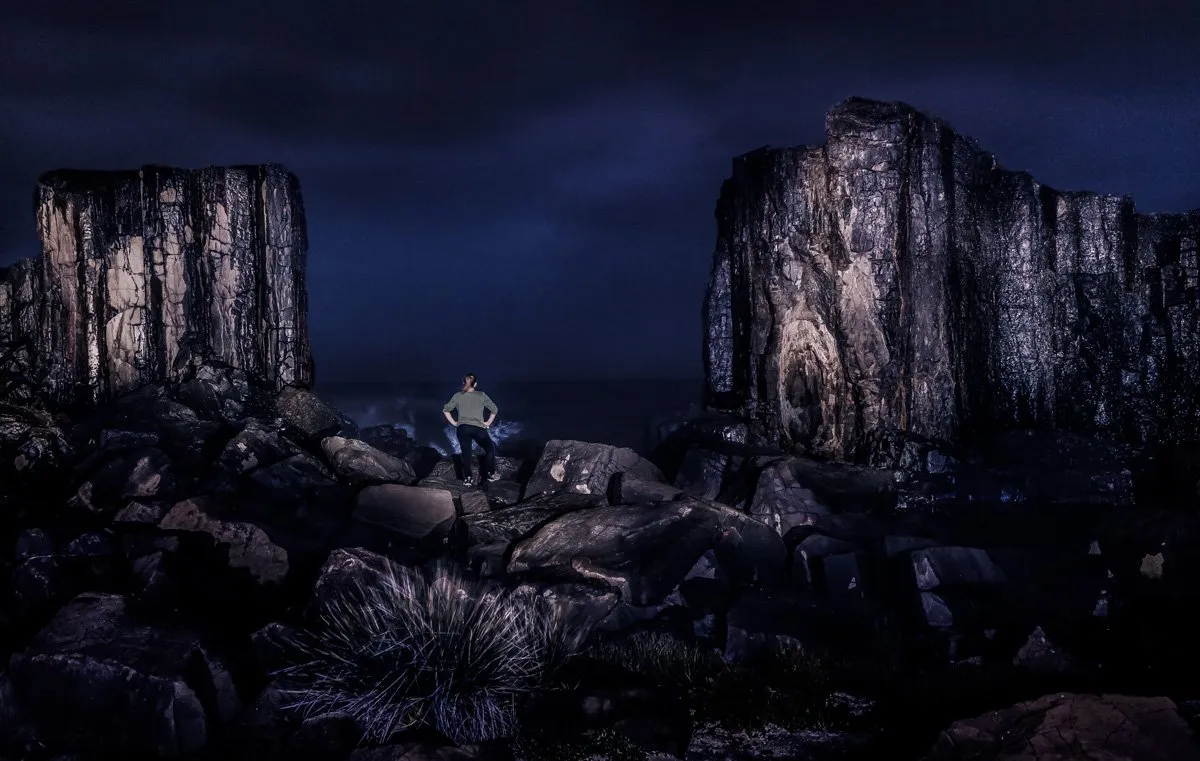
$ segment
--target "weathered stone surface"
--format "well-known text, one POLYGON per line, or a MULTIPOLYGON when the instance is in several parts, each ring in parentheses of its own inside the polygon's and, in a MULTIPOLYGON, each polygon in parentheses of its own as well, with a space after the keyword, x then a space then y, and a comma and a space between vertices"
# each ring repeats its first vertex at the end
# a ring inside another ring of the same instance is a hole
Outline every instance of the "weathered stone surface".
POLYGON ((195 170, 148 166, 134 172, 60 171, 43 174, 37 188, 37 221, 44 255, 12 265, 0 283, 0 345, 32 345, 29 370, 41 400, 56 406, 92 405, 151 382, 177 379, 179 354, 183 346, 242 370, 269 388, 312 382, 312 368, 306 323, 305 271, 307 242, 302 201, 296 178, 280 166, 215 167, 195 170))
POLYGON ((294 509, 301 504, 311 505, 338 504, 344 501, 350 488, 339 485, 323 463, 307 453, 301 452, 269 466, 255 470, 249 475, 248 486, 251 492, 266 502, 282 507, 290 506, 294 509))
POLYGON ((246 404, 251 399, 251 391, 246 371, 212 359, 202 354, 189 356, 181 353, 176 362, 178 383, 176 394, 181 401, 208 419, 232 422, 239 420, 244 416, 246 404))
POLYGON ((1050 189, 1023 173, 1007 171, 969 139, 906 105, 851 98, 829 112, 825 146, 760 150, 737 158, 718 205, 718 240, 704 311, 707 404, 741 414, 756 439, 843 460, 895 463, 904 433, 955 443, 980 430, 1023 426, 1048 427, 1137 441, 1193 440, 1200 429, 1200 322, 1197 318, 1200 212, 1177 215, 1137 215, 1130 199, 1050 189))
POLYGON ((452 494, 444 490, 394 484, 383 484, 365 487, 357 496, 353 516, 359 521, 384 528, 400 536, 413 540, 439 539, 448 535, 456 518, 457 513, 452 494))
POLYGON ((288 555, 285 549, 274 544, 263 530, 252 523, 233 520, 225 520, 215 515, 214 500, 201 496, 179 502, 167 512, 159 523, 159 529, 166 531, 200 532, 209 535, 218 546, 228 546, 230 568, 244 568, 255 581, 261 584, 283 582, 289 570, 288 555))
POLYGON ((406 461, 386 453, 360 440, 331 435, 321 441, 322 450, 337 475, 353 485, 362 485, 378 483, 390 483, 411 484, 417 479, 411 467, 406 461))
POLYGON ((290 386, 280 391, 274 404, 276 414, 281 418, 285 426, 303 440, 316 444, 325 437, 335 435, 355 436, 357 432, 356 424, 334 407, 306 388, 295 386, 290 386))
POLYGON ((14 662, 11 672, 17 696, 36 723, 39 737, 59 752, 174 757, 195 753, 205 746, 215 725, 231 717, 239 705, 231 676, 195 634, 186 630, 154 627, 137 621, 121 596, 85 592, 63 608, 14 662))
MULTIPOLYGON (((467 527, 467 540, 469 544, 507 544, 530 535, 543 525, 569 511, 570 506, 554 503, 534 506, 524 505, 499 509, 482 514, 465 515, 462 520, 467 527)), ((589 498, 600 503, 601 497, 594 496, 589 498)))
POLYGON ((514 547, 507 567, 510 573, 550 569, 607 584, 620 592, 623 600, 640 606, 659 603, 678 585, 700 557, 718 542, 719 529, 709 512, 696 505, 674 502, 655 507, 603 507, 566 513, 543 526, 532 536, 514 547))
POLYGON ((1003 571, 995 565, 985 550, 967 547, 930 547, 914 551, 911 556, 917 588, 924 592, 947 587, 984 584, 1001 584, 1007 581, 1003 571))
POLYGON ((382 576, 396 573, 396 564, 389 558, 362 548, 341 548, 333 550, 321 568, 314 586, 311 607, 313 611, 319 611, 350 589, 368 587, 377 584, 382 576))
POLYGON ((216 461, 219 466, 230 474, 235 476, 278 463, 288 458, 302 453, 300 448, 285 438, 277 431, 258 421, 251 420, 235 435, 229 440, 216 461))
POLYGON ((36 410, 11 404, 0 403, 0 492, 9 494, 21 487, 40 487, 53 480, 69 466, 75 454, 71 444, 49 416, 36 410))
POLYGON ((464 515, 485 513, 491 509, 491 505, 488 499, 488 495, 478 490, 468 490, 459 495, 458 501, 461 507, 461 511, 464 515))
MULTIPOLYGON (((451 458, 440 458, 417 484, 421 486, 447 490, 464 505, 464 512, 479 512, 491 508, 502 508, 517 504, 522 498, 524 489, 517 477, 522 465, 521 461, 507 457, 495 457, 495 471, 501 478, 496 481, 485 481, 473 487, 468 487, 461 479, 461 466, 458 456, 451 458), (467 504, 475 506, 468 511, 467 504), (480 498, 484 504, 481 508, 480 498)), ((482 468, 481 464, 475 463, 476 474, 482 468)))
POLYGON ((679 489, 669 484, 659 481, 653 481, 631 477, 624 473, 618 472, 611 477, 607 492, 607 497, 610 505, 646 505, 670 501, 682 496, 683 492, 679 489))
POLYGON ((548 572, 601 582, 621 592, 623 601, 638 606, 656 605, 674 591, 707 552, 713 550, 724 570, 744 581, 760 581, 777 577, 786 563, 786 551, 781 538, 769 527, 727 506, 686 498, 653 506, 608 506, 568 512, 541 525, 536 532, 513 547, 508 566, 509 573, 548 572))
POLYGON ((787 548, 783 540, 775 530, 762 521, 721 503, 683 497, 679 503, 695 506, 704 511, 717 526, 719 539, 715 547, 715 556, 724 572, 739 583, 769 583, 778 581, 785 572, 787 560, 787 548))
POLYGON ((926 761, 1065 761, 1069 759, 1104 759, 1108 761, 1195 761, 1200 758, 1200 751, 1192 739, 1192 732, 1169 698, 1057 693, 1015 705, 1011 708, 956 722, 942 733, 926 761))
POLYGON ((1037 626, 1013 658, 1013 664, 1036 674, 1052 677, 1059 677, 1077 674, 1081 671, 1080 665, 1074 657, 1057 646, 1048 638, 1042 627, 1037 626))
POLYGON ((605 494, 611 477, 618 472, 628 472, 631 476, 649 480, 664 481, 661 471, 631 449, 571 440, 552 440, 547 443, 535 470, 526 487, 525 494, 531 496, 553 492, 568 491, 584 494, 605 494))
POLYGON ((162 451, 151 448, 143 450, 113 455, 82 482, 68 503, 72 508, 99 515, 112 514, 130 499, 149 499, 170 497, 175 485, 175 479, 170 460, 162 451))

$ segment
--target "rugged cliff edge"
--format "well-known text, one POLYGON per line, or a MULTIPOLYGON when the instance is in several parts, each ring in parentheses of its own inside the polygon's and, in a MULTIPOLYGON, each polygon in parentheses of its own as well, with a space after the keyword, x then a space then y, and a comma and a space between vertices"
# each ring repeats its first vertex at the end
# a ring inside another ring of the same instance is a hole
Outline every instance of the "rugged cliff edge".
POLYGON ((43 255, 8 267, 0 284, 0 396, 25 403, 32 396, 53 407, 86 407, 154 381, 172 381, 196 358, 218 360, 246 372, 251 380, 273 388, 311 383, 312 365, 307 333, 305 271, 307 244, 303 207, 297 178, 280 166, 214 167, 196 170, 149 166, 137 171, 107 172, 61 170, 41 176, 34 199, 43 255))
POLYGON ((1130 198, 1052 190, 1020 172, 1007 171, 971 140, 907 105, 852 98, 836 105, 827 117, 825 146, 758 150, 737 158, 717 205, 718 241, 703 313, 708 406, 743 415, 756 437, 842 460, 894 463, 902 438, 913 435, 954 443, 1013 426, 1049 427, 1141 444, 1197 439, 1200 428, 1200 323, 1197 307, 1199 212, 1177 215, 1138 215, 1130 198))

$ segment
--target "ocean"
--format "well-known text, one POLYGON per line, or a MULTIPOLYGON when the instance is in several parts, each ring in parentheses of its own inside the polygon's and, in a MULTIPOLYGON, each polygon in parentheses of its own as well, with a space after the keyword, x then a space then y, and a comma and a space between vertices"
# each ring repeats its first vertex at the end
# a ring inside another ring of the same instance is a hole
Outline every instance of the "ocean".
MULTIPOLYGON (((646 438, 655 421, 699 406, 702 380, 651 380, 519 381, 481 383, 479 388, 492 398, 500 412, 491 433, 498 444, 508 440, 531 440, 570 439, 605 443, 644 451, 646 438)), ((435 448, 447 456, 458 451, 454 430, 442 417, 442 406, 460 388, 453 383, 437 382, 335 382, 317 385, 315 391, 362 427, 387 424, 403 427, 416 442, 435 448)))

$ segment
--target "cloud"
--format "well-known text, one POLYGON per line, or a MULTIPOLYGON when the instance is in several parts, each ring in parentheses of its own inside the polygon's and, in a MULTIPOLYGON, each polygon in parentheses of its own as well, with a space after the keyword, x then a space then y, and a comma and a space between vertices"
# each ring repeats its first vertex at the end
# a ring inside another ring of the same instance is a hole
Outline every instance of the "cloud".
POLYGON ((464 355, 489 374, 699 373, 699 306, 715 236, 714 203, 733 156, 765 144, 820 143, 826 109, 849 94, 904 100, 946 119, 1009 165, 1058 187, 1133 194, 1141 209, 1173 211, 1198 206, 1200 104, 1195 101, 1200 5, 1191 0, 955 4, 948 1, 808 3, 620 0, 568 3, 538 0, 492 3, 294 4, 217 0, 198 9, 179 2, 9 4, 0 14, 0 254, 7 260, 36 251, 29 197, 38 173, 57 167, 133 167, 150 162, 195 166, 278 160, 300 176, 309 217, 311 332, 323 375, 455 373, 464 355))

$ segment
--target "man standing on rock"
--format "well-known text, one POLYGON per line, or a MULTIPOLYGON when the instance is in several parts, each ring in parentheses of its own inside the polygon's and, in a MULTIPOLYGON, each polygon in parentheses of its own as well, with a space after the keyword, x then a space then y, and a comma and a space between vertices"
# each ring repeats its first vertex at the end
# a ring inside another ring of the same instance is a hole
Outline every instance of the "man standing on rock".
POLYGON ((472 475, 472 442, 477 443, 484 453, 481 477, 495 482, 500 476, 494 472, 495 460, 495 446, 487 430, 494 421, 498 413, 497 407, 487 394, 477 389, 477 377, 472 373, 464 376, 462 390, 456 393, 443 407, 444 416, 455 428, 461 454, 464 484, 469 487, 476 485, 472 475), (484 410, 491 414, 484 420, 484 410), (452 414, 457 411, 457 421, 452 414))

